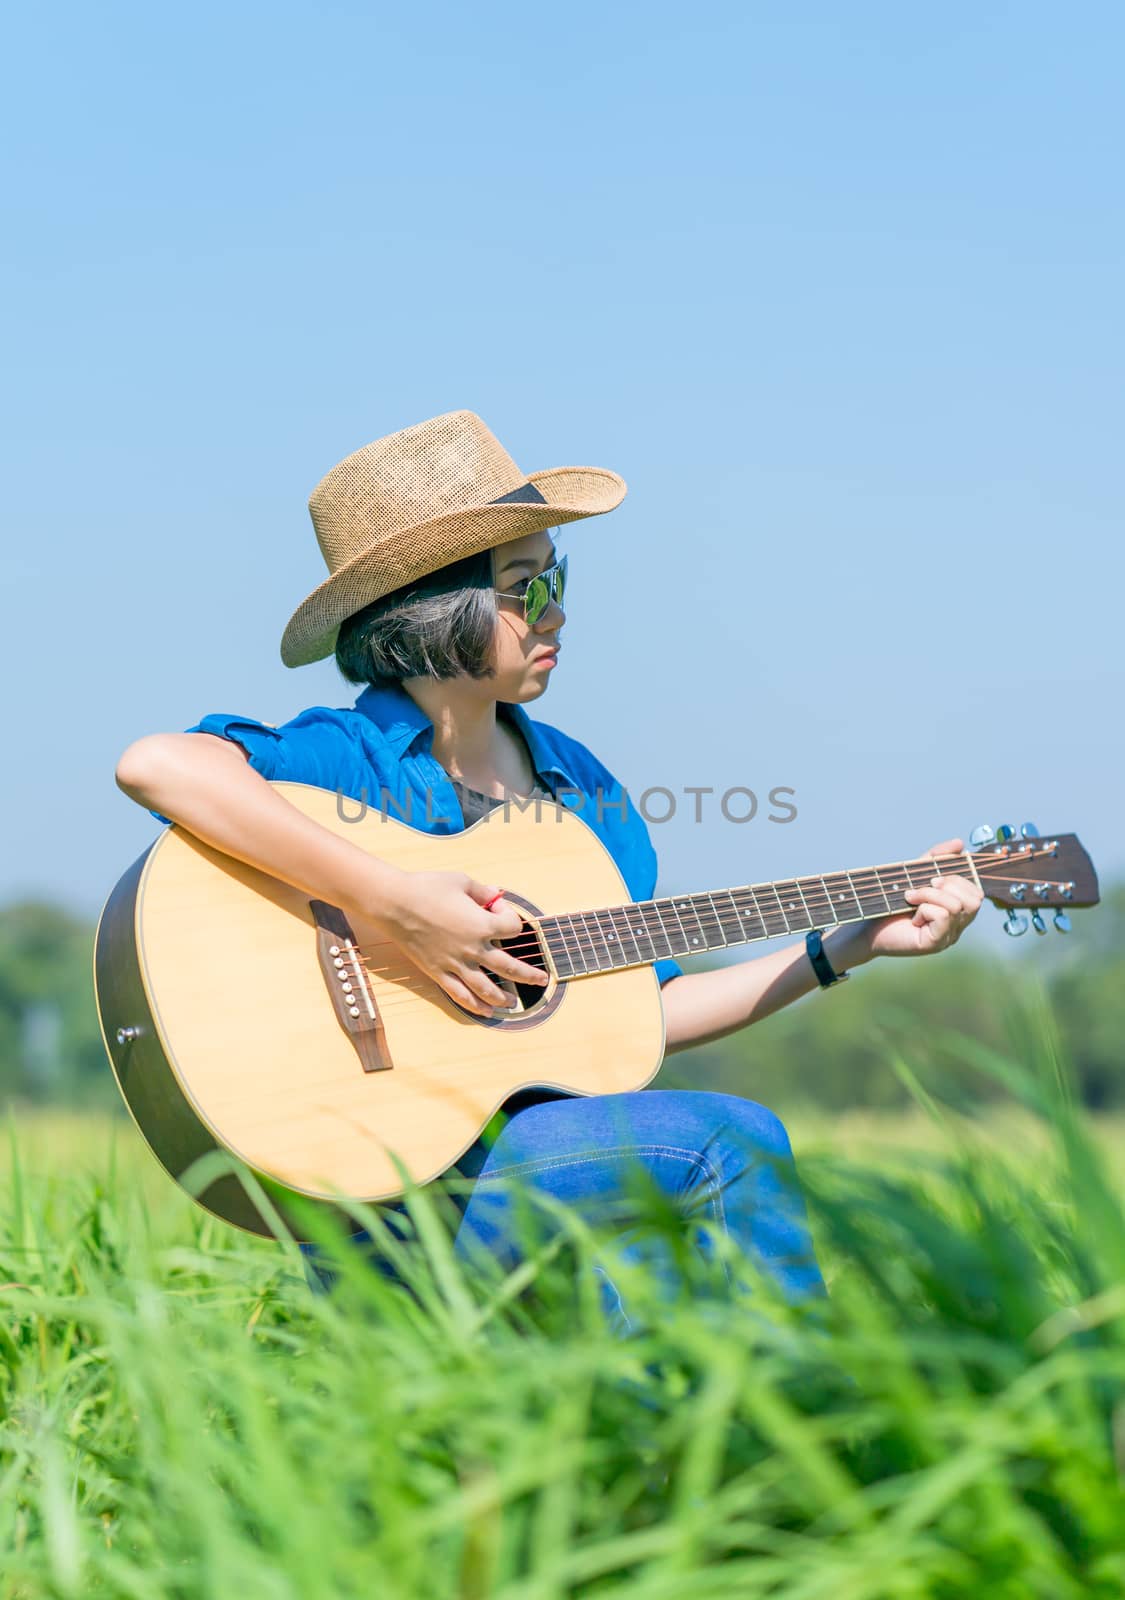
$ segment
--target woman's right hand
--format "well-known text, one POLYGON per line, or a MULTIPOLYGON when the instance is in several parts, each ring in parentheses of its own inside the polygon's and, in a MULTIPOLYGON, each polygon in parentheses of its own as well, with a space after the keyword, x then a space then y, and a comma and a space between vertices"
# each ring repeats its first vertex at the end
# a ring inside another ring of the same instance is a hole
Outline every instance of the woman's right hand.
POLYGON ((363 916, 397 945, 409 959, 458 1004, 477 1015, 490 1016, 515 1004, 513 998, 488 977, 484 969, 521 984, 546 985, 547 973, 495 946, 491 941, 518 936, 524 919, 512 904, 499 898, 488 911, 484 904, 499 892, 498 886, 484 884, 459 871, 403 871, 389 888, 385 881, 379 886, 378 907, 363 905, 363 916))

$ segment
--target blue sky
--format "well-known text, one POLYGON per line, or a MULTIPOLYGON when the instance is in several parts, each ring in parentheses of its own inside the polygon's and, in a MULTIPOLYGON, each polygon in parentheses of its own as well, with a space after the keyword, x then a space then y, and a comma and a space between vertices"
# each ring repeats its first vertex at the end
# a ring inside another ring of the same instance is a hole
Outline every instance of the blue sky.
POLYGON ((764 802, 754 823, 724 822, 716 799, 653 829, 667 889, 699 888, 895 859, 987 820, 1079 831, 1107 878, 1125 869, 1121 733, 1123 126, 1119 80, 1125 21, 1115 5, 594 6, 502 5, 28 6, 6 20, 4 330, 6 809, 0 897, 45 891, 91 913, 155 827, 114 788, 113 764, 131 738, 223 710, 281 722, 306 705, 354 698, 329 664, 288 671, 277 649, 288 614, 323 575, 305 500, 333 463, 374 438, 460 406, 480 412, 524 470, 585 463, 614 467, 631 486, 620 510, 565 531, 572 583, 563 662, 534 712, 586 741, 631 789, 750 786, 764 802), (795 789, 795 821, 764 821, 772 786, 795 789))

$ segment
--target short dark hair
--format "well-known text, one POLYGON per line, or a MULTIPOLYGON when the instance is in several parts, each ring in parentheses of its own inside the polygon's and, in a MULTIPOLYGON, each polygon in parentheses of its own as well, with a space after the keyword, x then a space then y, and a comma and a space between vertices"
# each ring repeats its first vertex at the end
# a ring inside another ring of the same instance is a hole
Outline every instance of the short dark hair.
POLYGON ((339 629, 335 652, 338 669, 348 682, 387 685, 413 677, 448 679, 463 673, 478 679, 494 675, 492 657, 497 613, 491 549, 458 560, 379 599, 347 618, 339 629))

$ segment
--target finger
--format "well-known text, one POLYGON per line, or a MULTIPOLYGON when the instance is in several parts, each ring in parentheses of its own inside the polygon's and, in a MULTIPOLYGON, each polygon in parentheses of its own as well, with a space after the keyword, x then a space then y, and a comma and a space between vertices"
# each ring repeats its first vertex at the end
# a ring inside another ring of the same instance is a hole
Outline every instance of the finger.
POLYGON ((497 895, 503 892, 499 885, 492 885, 483 883, 470 877, 467 881, 466 892, 479 904, 483 906, 497 895))
POLYGON ((492 1016, 496 1007, 481 1001, 455 973, 444 973, 441 980, 443 988, 449 997, 465 1009, 476 1015, 485 1016, 492 1016))
POLYGON ((959 913, 962 909, 962 903, 949 890, 927 885, 905 891, 903 896, 917 907, 926 904, 942 908, 949 913, 959 913))
POLYGON ((486 911, 491 920, 488 937, 514 937, 522 926, 522 917, 510 901, 504 898, 504 890, 499 886, 485 884, 469 878, 467 892, 486 911))
POLYGON ((953 838, 930 847, 920 859, 925 859, 926 856, 933 858, 939 856, 962 853, 964 841, 960 838, 953 838))
POLYGON ((960 909, 967 909, 974 905, 978 893, 975 884, 954 874, 934 877, 929 884, 914 886, 915 888, 936 889, 953 897, 960 909))
POLYGON ((929 925, 933 944, 939 947, 951 941, 950 936, 952 924, 948 910, 943 907, 924 903, 917 906, 913 920, 915 926, 929 925))
POLYGON ((547 975, 542 969, 522 961, 497 947, 489 950, 483 958, 483 963, 488 971, 518 983, 537 983, 543 986, 547 981, 547 975))
POLYGON ((958 898, 963 912, 969 916, 974 915, 979 908, 983 898, 982 892, 974 882, 954 876, 942 879, 942 886, 946 888, 958 898))
POLYGON ((975 915, 983 902, 984 896, 983 892, 975 880, 964 878, 955 873, 941 876, 940 886, 958 898, 964 915, 969 918, 975 915))
POLYGON ((500 900, 487 914, 487 921, 483 935, 486 940, 508 939, 517 937, 523 929, 523 918, 519 911, 507 900, 500 900))
POLYGON ((513 998, 488 977, 487 973, 481 968, 474 969, 465 967, 460 973, 462 980, 479 1001, 490 1011, 499 1007, 507 1010, 513 1003, 513 998))

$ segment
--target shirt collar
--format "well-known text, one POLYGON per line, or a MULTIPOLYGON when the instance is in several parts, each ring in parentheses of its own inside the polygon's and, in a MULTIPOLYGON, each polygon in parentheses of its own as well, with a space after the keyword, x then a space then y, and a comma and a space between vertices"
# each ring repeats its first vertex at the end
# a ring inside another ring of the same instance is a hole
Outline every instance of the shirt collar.
MULTIPOLYGON (((398 683, 385 686, 368 685, 358 697, 355 708, 379 726, 396 756, 401 758, 418 741, 428 751, 432 746, 433 725, 426 713, 398 683)), ((574 783, 573 775, 559 763, 558 756, 520 705, 497 701, 498 715, 506 715, 525 739, 538 777, 556 775, 569 785, 574 783)))

